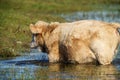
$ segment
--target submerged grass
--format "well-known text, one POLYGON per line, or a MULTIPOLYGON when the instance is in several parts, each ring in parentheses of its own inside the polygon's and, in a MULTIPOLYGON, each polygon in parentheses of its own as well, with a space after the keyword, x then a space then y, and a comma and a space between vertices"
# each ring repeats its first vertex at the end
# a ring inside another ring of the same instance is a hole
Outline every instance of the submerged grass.
POLYGON ((29 30, 29 25, 30 23, 34 23, 39 20, 43 20, 48 22, 55 21, 63 22, 67 21, 57 15, 64 13, 68 13, 78 11, 83 11, 100 10, 109 10, 113 11, 117 10, 120 11, 120 0, 98 0, 77 0, 78 1, 74 0, 0 0, 0 56, 3 57, 14 56, 19 54, 20 52, 29 51, 30 47, 29 48, 29 44, 31 40, 31 34, 29 30))

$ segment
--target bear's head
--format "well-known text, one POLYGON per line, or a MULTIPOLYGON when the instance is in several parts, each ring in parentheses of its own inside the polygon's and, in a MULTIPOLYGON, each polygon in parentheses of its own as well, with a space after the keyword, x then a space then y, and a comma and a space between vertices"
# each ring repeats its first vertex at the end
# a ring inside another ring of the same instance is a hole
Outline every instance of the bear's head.
MULTIPOLYGON (((42 52, 47 52, 47 50, 45 42, 45 36, 46 32, 48 35, 57 27, 59 23, 57 22, 48 23, 43 21, 39 21, 34 24, 36 25, 30 24, 30 30, 32 33, 32 37, 31 48, 35 48, 39 47, 42 52)), ((47 37, 48 37, 48 36, 47 35, 47 37)))
POLYGON ((43 21, 39 21, 34 24, 36 25, 30 24, 30 30, 32 33, 32 37, 31 48, 35 48, 39 47, 41 51, 45 52, 43 51, 45 51, 45 47, 44 34, 46 31, 46 29, 49 24, 46 22, 43 21))

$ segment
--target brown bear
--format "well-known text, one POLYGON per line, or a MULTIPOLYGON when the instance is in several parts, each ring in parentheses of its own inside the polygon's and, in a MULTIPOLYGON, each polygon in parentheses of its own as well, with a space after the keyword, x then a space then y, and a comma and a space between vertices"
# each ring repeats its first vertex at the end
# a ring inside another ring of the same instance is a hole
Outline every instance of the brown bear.
POLYGON ((119 29, 120 25, 117 23, 109 23, 100 21, 90 20, 80 20, 82 21, 77 21, 69 23, 63 23, 55 22, 49 23, 42 21, 37 21, 35 25, 31 24, 30 25, 30 29, 33 35, 33 42, 35 43, 34 47, 37 46, 38 46, 42 49, 41 50, 48 53, 49 61, 50 62, 59 62, 78 63, 90 63, 99 62, 99 64, 106 65, 111 63, 114 58, 114 57, 117 52, 116 50, 117 50, 119 42, 119 29))

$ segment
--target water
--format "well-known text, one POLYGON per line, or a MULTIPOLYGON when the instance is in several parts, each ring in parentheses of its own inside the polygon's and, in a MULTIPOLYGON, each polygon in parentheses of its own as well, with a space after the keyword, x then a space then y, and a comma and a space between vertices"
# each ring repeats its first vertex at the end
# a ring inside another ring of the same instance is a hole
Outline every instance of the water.
POLYGON ((68 14, 61 14, 61 17, 65 18, 67 21, 71 21, 82 20, 87 19, 100 20, 108 22, 119 22, 120 24, 120 12, 118 11, 111 12, 109 11, 93 11, 89 12, 76 12, 68 14))
MULTIPOLYGON (((7 59, 4 59, 0 60, 0 80, 67 80, 65 79, 70 80, 120 80, 120 52, 119 50, 118 54, 114 60, 111 65, 107 65, 105 66, 101 65, 83 64, 68 64, 52 63, 48 63, 48 57, 46 53, 38 52, 37 50, 33 49, 30 53, 23 56, 16 57, 7 59)), ((120 12, 108 12, 105 11, 101 12, 79 12, 68 14, 64 14, 60 15, 68 21, 73 21, 87 19, 92 19, 105 21, 110 22, 120 22, 120 12)))
MULTIPOLYGON (((41 53, 36 50, 32 50, 30 54, 28 55, 17 57, 9 59, 1 60, 0 63, 0 80, 33 80, 52 80, 63 80, 68 79, 77 80, 81 79, 82 80, 111 80, 109 79, 115 80, 119 80, 120 78, 120 57, 116 57, 116 58, 111 65, 103 66, 102 64, 101 66, 89 64, 68 64, 52 63, 48 63, 48 57, 46 53, 41 53)), ((120 56, 120 54, 116 55, 119 56, 120 56)))

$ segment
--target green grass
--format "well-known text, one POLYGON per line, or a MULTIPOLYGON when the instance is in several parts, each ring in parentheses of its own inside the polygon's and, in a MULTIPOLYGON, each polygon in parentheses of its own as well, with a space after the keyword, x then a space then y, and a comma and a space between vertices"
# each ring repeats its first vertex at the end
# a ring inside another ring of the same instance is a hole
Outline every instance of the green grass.
POLYGON ((17 55, 21 55, 21 52, 29 51, 30 47, 29 48, 29 44, 31 40, 31 34, 29 29, 29 25, 30 23, 34 23, 39 20, 43 20, 48 22, 57 21, 61 22, 65 22, 67 20, 65 20, 59 16, 58 15, 62 13, 67 13, 79 11, 88 11, 95 10, 93 11, 100 10, 109 10, 113 11, 116 10, 120 11, 120 0, 98 0, 77 0, 0 0, 0 56, 3 57, 13 56, 17 55), (109 8, 110 5, 111 7, 111 3, 114 7, 113 8, 109 8), (116 6, 118 7, 115 7, 116 6))

